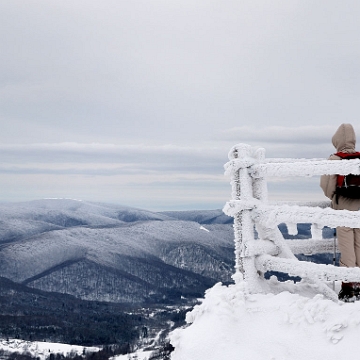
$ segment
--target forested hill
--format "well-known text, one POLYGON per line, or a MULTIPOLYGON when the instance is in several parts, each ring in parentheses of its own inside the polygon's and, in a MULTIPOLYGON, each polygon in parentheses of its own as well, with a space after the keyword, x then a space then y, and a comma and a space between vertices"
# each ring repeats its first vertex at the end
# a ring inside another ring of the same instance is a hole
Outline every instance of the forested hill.
POLYGON ((23 285, 15 283, 7 279, 0 277, 0 336, 6 338, 15 338, 33 341, 42 341, 59 342, 71 344, 87 345, 108 344, 113 343, 126 345, 134 341, 137 337, 136 329, 139 325, 139 317, 126 314, 127 307, 121 304, 84 301, 67 294, 51 293, 29 288, 23 285))
POLYGON ((230 218, 226 217, 221 210, 210 211, 157 213, 128 207, 71 200, 51 199, 20 203, 0 205, 0 275, 13 281, 46 291, 68 293, 83 299, 105 301, 139 303, 177 302, 182 298, 203 296, 204 291, 218 281, 230 282, 234 264, 233 253, 233 231, 230 218))

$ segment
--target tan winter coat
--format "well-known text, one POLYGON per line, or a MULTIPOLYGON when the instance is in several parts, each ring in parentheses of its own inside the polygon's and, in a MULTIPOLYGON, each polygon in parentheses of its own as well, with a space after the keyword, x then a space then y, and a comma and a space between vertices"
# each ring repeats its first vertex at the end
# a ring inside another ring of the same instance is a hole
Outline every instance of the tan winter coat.
MULTIPOLYGON (((332 208, 340 210, 344 209, 349 210, 356 211, 360 209, 360 199, 353 199, 345 198, 341 196, 338 197, 338 203, 336 202, 336 198, 335 193, 337 182, 337 175, 322 175, 320 181, 320 185, 324 193, 328 198, 332 200, 332 208)), ((332 138, 332 142, 337 151, 336 152, 352 153, 356 152, 355 147, 356 142, 356 138, 354 130, 351 124, 342 124, 338 129, 332 138)), ((341 160, 341 158, 333 154, 329 159, 332 160, 341 160)))

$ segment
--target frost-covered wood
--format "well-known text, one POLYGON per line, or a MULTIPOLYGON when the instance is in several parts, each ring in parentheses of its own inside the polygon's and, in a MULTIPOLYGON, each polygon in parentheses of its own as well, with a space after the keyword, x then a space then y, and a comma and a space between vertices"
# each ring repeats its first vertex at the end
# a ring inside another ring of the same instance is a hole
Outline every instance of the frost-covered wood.
MULTIPOLYGON (((334 249, 334 239, 310 239, 308 240, 286 240, 287 245, 291 250, 293 254, 297 254, 312 255, 318 253, 333 253, 334 249)), ((277 257, 280 253, 280 247, 274 244, 274 242, 266 240, 255 240, 257 241, 249 242, 242 247, 241 255, 244 257, 248 257, 255 256, 263 254, 269 254, 277 257)))
POLYGON ((319 239, 299 240, 286 240, 290 248, 294 254, 299 254, 312 255, 318 253, 334 253, 334 247, 338 243, 334 244, 334 239, 325 239, 317 238, 319 239))
POLYGON ((292 206, 285 205, 280 207, 274 207, 265 205, 254 209, 254 217, 257 217, 259 222, 260 222, 267 226, 271 226, 275 223, 289 222, 294 223, 312 223, 321 226, 335 227, 340 226, 359 227, 360 223, 360 217, 358 212, 343 210, 334 210, 330 208, 325 209, 308 207, 292 206))
POLYGON ((311 223, 316 225, 312 227, 312 232, 319 232, 324 226, 333 227, 342 226, 355 227, 359 227, 360 223, 359 213, 346 210, 334 210, 330 208, 323 209, 304 206, 290 205, 281 205, 275 206, 269 205, 265 205, 256 199, 249 199, 245 201, 239 200, 231 200, 227 202, 223 210, 227 215, 232 216, 246 209, 248 210, 252 209, 252 217, 254 221, 263 225, 266 227, 272 227, 275 222, 276 224, 285 223, 291 225, 299 223, 311 223))
MULTIPOLYGON (((331 203, 330 199, 325 201, 304 201, 306 202, 301 201, 297 201, 296 204, 298 206, 319 207, 322 208, 326 208, 330 207, 331 203)), ((277 202, 272 202, 272 206, 292 205, 294 205, 294 202, 288 201, 275 201, 277 202)))
POLYGON ((351 173, 356 174, 360 174, 360 159, 355 159, 344 162, 328 160, 316 161, 301 162, 271 163, 254 165, 252 170, 255 176, 278 176, 310 176, 328 174, 336 174, 345 175, 351 173))
POLYGON ((270 255, 261 255, 256 258, 256 265, 259 270, 264 271, 277 271, 287 273, 291 276, 299 276, 302 278, 313 278, 315 275, 319 280, 326 281, 330 281, 339 280, 348 282, 360 282, 360 268, 356 267, 355 268, 337 267, 333 266, 333 265, 317 264, 311 262, 297 261, 293 261, 289 259, 277 258, 270 255))
POLYGON ((235 249, 236 265, 236 280, 246 281, 250 292, 262 292, 262 274, 268 271, 278 271, 301 277, 309 282, 317 285, 320 292, 332 300, 338 299, 336 295, 324 282, 332 280, 353 281, 360 281, 360 268, 340 268, 329 265, 320 265, 296 260, 295 254, 301 254, 330 253, 334 251, 334 239, 321 239, 323 226, 333 227, 342 226, 359 227, 360 221, 360 213, 344 210, 334 210, 329 208, 330 202, 282 203, 269 204, 267 198, 267 186, 266 179, 270 176, 284 177, 295 176, 310 176, 328 174, 360 174, 360 159, 345 161, 333 161, 318 159, 265 159, 265 149, 257 149, 245 144, 238 144, 232 148, 229 154, 229 162, 225 164, 225 174, 231 175, 232 195, 232 200, 226 203, 223 210, 227 215, 234 217, 235 249), (312 239, 304 240, 285 240, 278 228, 279 223, 286 223, 289 234, 297 234, 297 223, 311 223, 311 229, 312 239), (255 228, 259 239, 255 239, 255 228))
POLYGON ((329 174, 336 174, 345 175, 350 173, 355 174, 360 174, 360 159, 354 159, 344 162, 328 160, 319 160, 295 162, 263 163, 261 164, 255 163, 253 159, 247 157, 243 159, 231 159, 225 166, 225 174, 230 175, 238 170, 242 168, 247 168, 251 167, 251 174, 254 178, 259 177, 275 176, 278 177, 301 176, 311 176, 329 174))

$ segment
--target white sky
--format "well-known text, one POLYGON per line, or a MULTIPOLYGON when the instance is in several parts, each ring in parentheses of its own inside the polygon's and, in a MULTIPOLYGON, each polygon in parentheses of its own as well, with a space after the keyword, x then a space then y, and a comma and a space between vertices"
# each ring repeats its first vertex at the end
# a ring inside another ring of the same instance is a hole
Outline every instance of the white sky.
MULTIPOLYGON (((344 2, 329 0, 218 1, 118 0, 63 0, 59 1, 37 0, 6 0, 0 2, 0 201, 18 201, 49 197, 67 197, 87 200, 111 202, 157 210, 221 208, 231 195, 229 180, 223 174, 223 165, 227 160, 227 153, 234 144, 242 142, 267 148, 267 157, 327 157, 332 151, 331 136, 342 122, 350 122, 358 129, 360 46, 360 3, 352 0, 344 2)), ((278 199, 323 198, 317 180, 297 181, 270 184, 270 195, 278 199)))

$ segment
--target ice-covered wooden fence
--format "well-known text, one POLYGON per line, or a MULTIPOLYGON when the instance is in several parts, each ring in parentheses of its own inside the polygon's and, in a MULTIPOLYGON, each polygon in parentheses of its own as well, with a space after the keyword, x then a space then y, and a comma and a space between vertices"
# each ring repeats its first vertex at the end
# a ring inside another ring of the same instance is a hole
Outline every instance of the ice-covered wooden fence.
POLYGON ((344 210, 334 210, 328 207, 330 203, 326 202, 321 203, 269 204, 268 199, 266 177, 271 176, 310 176, 328 174, 360 174, 360 159, 342 161, 291 159, 265 159, 265 150, 261 148, 254 148, 246 144, 238 144, 232 148, 229 154, 229 162, 225 164, 225 173, 231 176, 232 194, 232 200, 226 203, 223 211, 228 215, 234 217, 235 251, 236 261, 235 269, 237 274, 236 279, 246 280, 250 293, 264 292, 263 275, 266 271, 277 271, 300 277, 318 286, 319 292, 331 299, 337 300, 337 296, 326 283, 336 280, 349 281, 360 281, 360 268, 346 268, 329 265, 317 264, 297 260, 294 254, 307 254, 333 252, 334 247, 333 239, 322 239, 322 230, 323 226, 334 227, 341 226, 360 227, 360 212, 356 212, 344 210), (311 223, 312 238, 307 240, 285 240, 278 228, 279 223, 285 223, 290 233, 296 229, 297 223, 311 223), (255 238, 254 226, 258 236, 255 238))

